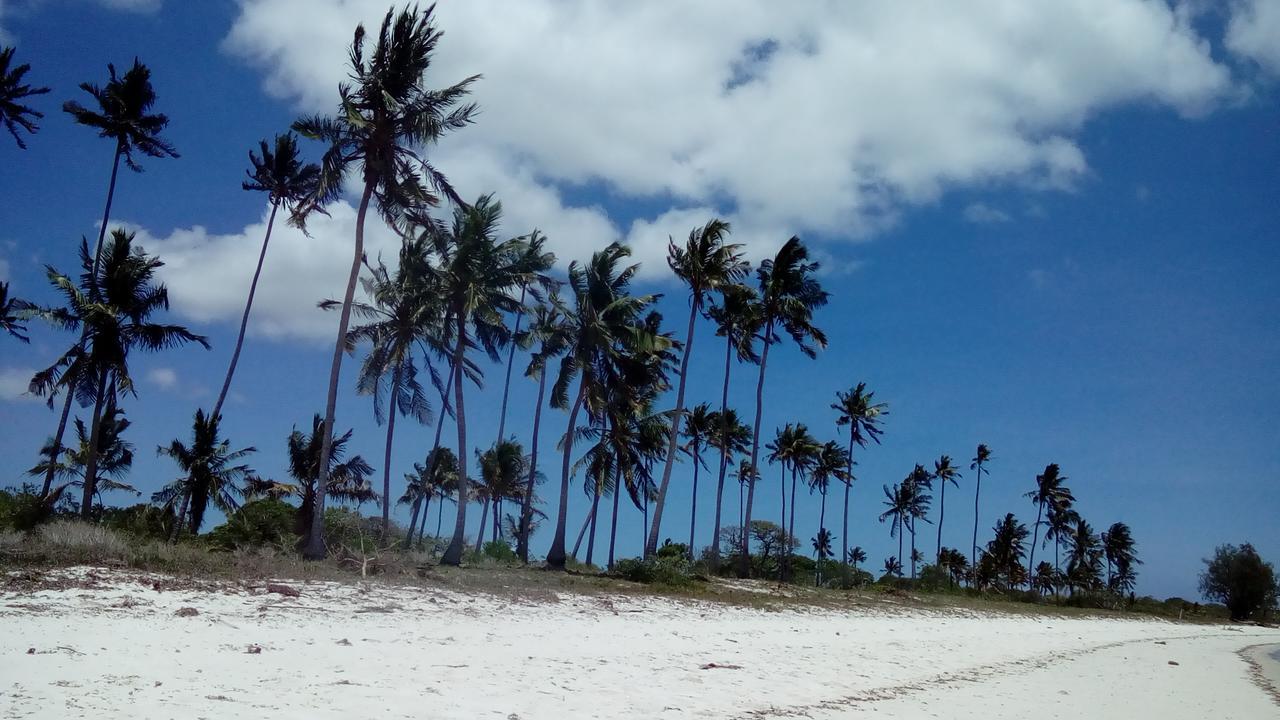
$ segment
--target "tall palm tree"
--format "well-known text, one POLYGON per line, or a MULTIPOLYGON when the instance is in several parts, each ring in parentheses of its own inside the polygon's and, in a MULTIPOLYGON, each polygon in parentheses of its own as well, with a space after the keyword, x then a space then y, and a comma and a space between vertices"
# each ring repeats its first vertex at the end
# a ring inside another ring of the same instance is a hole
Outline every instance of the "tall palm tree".
POLYGON ((353 434, 352 429, 326 443, 323 435, 326 427, 321 416, 317 413, 313 418, 311 431, 306 434, 294 427, 287 440, 287 452, 289 463, 289 473, 298 483, 287 487, 288 493, 300 499, 297 521, 297 534, 304 539, 311 537, 313 529, 323 537, 323 516, 315 529, 310 526, 316 521, 314 509, 320 498, 326 495, 342 501, 361 503, 380 498, 366 479, 373 473, 373 468, 358 454, 344 460, 347 446, 353 434), (322 449, 327 445, 332 449, 326 457, 322 449), (321 464, 328 462, 327 472, 321 472, 321 464), (321 482, 328 484, 322 491, 318 489, 321 482))
POLYGON ((932 486, 932 475, 921 465, 917 464, 910 475, 901 483, 900 487, 905 505, 907 518, 907 529, 911 536, 911 577, 913 581, 916 577, 916 566, 920 557, 916 549, 916 526, 918 521, 922 520, 929 524, 928 512, 932 497, 928 492, 932 486))
MULTIPOLYGON (((207 340, 181 326, 159 324, 152 321, 152 315, 168 308, 167 287, 154 283, 156 271, 164 265, 160 260, 133 247, 134 234, 117 229, 103 250, 103 261, 96 266, 83 239, 80 248, 82 275, 79 283, 49 267, 48 278, 63 297, 66 308, 41 312, 44 316, 71 329, 81 324, 82 337, 50 367, 36 374, 31 383, 32 392, 41 396, 60 387, 93 407, 81 514, 87 519, 95 487, 98 438, 104 404, 119 391, 136 394, 127 361, 134 348, 154 352, 193 342, 209 348, 207 340)), ((58 457, 61 440, 54 437, 50 457, 58 457)))
MULTIPOLYGON (((825 533, 828 541, 826 549, 818 556, 820 561, 831 555, 830 541, 831 537, 825 526, 825 511, 828 488, 832 480, 848 484, 847 474, 848 458, 847 452, 837 441, 827 441, 818 449, 810 474, 810 489, 818 491, 821 496, 820 511, 819 536, 825 533)), ((821 565, 818 569, 819 583, 821 578, 821 565)))
POLYGON ((716 498, 716 506, 710 558, 713 569, 718 569, 720 549, 720 533, 725 479, 732 455, 745 453, 750 443, 750 429, 738 421, 736 412, 728 409, 728 395, 732 362, 735 354, 739 362, 759 362, 754 347, 757 300, 756 292, 748 286, 735 283, 719 287, 719 302, 712 302, 705 314, 717 325, 716 335, 725 338, 725 364, 719 413, 720 421, 716 429, 720 442, 714 446, 720 450, 716 498), (740 428, 745 431, 741 449, 732 445, 732 439, 740 428))
MULTIPOLYGON (((224 381, 210 417, 219 418, 233 378, 243 346, 246 330, 277 212, 282 206, 286 211, 297 213, 302 211, 300 204, 304 199, 314 194, 321 170, 317 164, 304 164, 299 158, 296 137, 291 133, 275 136, 274 149, 264 140, 260 142, 261 157, 250 150, 249 158, 252 169, 247 171, 248 180, 242 184, 243 190, 267 192, 270 212, 264 237, 250 285, 235 344, 224 381)), ((322 213, 323 208, 313 208, 322 213)), ((295 223, 302 222, 300 217, 295 223)))
POLYGON ((690 561, 693 561, 697 510, 699 470, 706 465, 701 455, 702 451, 709 443, 713 428, 714 413, 708 403, 701 403, 693 408, 688 414, 688 420, 685 424, 682 434, 685 441, 680 449, 690 455, 693 461, 693 477, 690 512, 690 531, 688 547, 690 561))
POLYGON ((548 567, 563 570, 567 556, 565 542, 571 460, 579 413, 585 405, 590 416, 598 418, 602 415, 606 393, 607 369, 619 353, 667 346, 671 342, 645 328, 642 314, 655 298, 651 295, 635 296, 629 294, 630 283, 638 269, 638 265, 621 266, 631 254, 630 248, 614 243, 596 253, 585 267, 575 261, 570 265, 568 285, 576 305, 567 315, 568 341, 552 391, 551 406, 569 410, 568 427, 562 442, 562 468, 556 529, 547 558, 548 567), (577 385, 570 400, 570 393, 576 377, 577 385))
POLYGON ((1089 523, 1082 518, 1078 518, 1070 536, 1070 550, 1066 575, 1068 587, 1073 595, 1078 587, 1085 590, 1095 590, 1101 586, 1100 576, 1104 551, 1098 535, 1094 533, 1089 523))
MULTIPOLYGON (((365 28, 358 25, 349 52, 350 80, 339 85, 340 107, 334 117, 312 116, 301 119, 292 126, 301 135, 327 143, 315 192, 299 206, 305 212, 324 205, 338 194, 349 168, 359 167, 362 189, 357 212, 353 252, 331 365, 326 405, 319 487, 312 533, 306 544, 305 555, 313 560, 324 556, 325 548, 321 535, 324 501, 343 351, 364 250, 364 226, 371 200, 390 225, 403 229, 407 220, 421 220, 422 209, 439 206, 441 194, 456 205, 464 204, 444 175, 423 156, 423 150, 451 131, 469 125, 477 108, 472 104, 459 105, 478 75, 441 90, 428 90, 424 81, 442 33, 433 25, 433 5, 422 12, 416 7, 387 11, 370 57, 364 55, 365 28)), ((459 482, 460 492, 465 493, 466 481, 459 482)))
POLYGON ((847 564, 849 532, 848 522, 851 485, 853 480, 854 446, 866 448, 871 441, 880 444, 880 436, 884 431, 878 426, 882 416, 889 414, 888 403, 875 403, 874 392, 868 391, 865 382, 860 382, 848 392, 837 392, 837 401, 831 405, 831 409, 838 411, 837 426, 849 426, 849 438, 847 452, 847 469, 844 480, 843 524, 842 551, 841 556, 847 564))
POLYGON ((944 455, 934 463, 935 467, 931 478, 940 484, 939 509, 939 516, 935 562, 941 565, 942 551, 941 538, 945 513, 945 487, 949 483, 958 487, 957 479, 961 476, 957 468, 951 464, 951 457, 944 455))
POLYGON ((743 455, 750 449, 751 429, 742 422, 734 409, 725 407, 723 410, 712 413, 710 433, 707 440, 708 446, 717 449, 720 454, 720 469, 716 493, 715 521, 711 546, 711 562, 716 569, 719 563, 719 546, 724 482, 728 463, 736 456, 743 455))
MULTIPOLYGON (((826 335, 812 323, 813 310, 826 304, 828 296, 814 275, 821 265, 810 259, 808 251, 798 237, 791 237, 774 257, 763 262, 756 272, 760 290, 756 315, 763 347, 756 390, 756 401, 751 458, 751 465, 758 475, 759 462, 760 430, 763 408, 763 391, 770 348, 783 340, 782 331, 790 336, 807 357, 816 357, 816 349, 826 346, 826 335)), ((743 525, 743 553, 738 570, 742 576, 749 574, 749 532, 755 485, 749 478, 743 525)))
MULTIPOLYGON (((780 524, 787 533, 789 542, 798 542, 794 536, 795 494, 798 476, 807 476, 808 471, 814 463, 820 447, 803 423, 795 424, 788 423, 785 427, 777 431, 774 441, 766 447, 771 451, 768 462, 780 464, 782 468, 781 499, 781 517, 780 524), (788 516, 787 473, 788 468, 791 476, 790 513, 788 516)), ((783 556, 779 568, 781 574, 789 571, 789 557, 783 556)))
POLYGON ((26 144, 17 130, 21 129, 30 134, 35 134, 39 128, 34 119, 42 118, 44 114, 22 102, 28 98, 50 92, 48 87, 32 87, 23 82, 23 78, 30 68, 28 64, 13 65, 12 61, 15 47, 2 47, 0 51, 0 121, 13 137, 20 149, 26 149, 26 144))
POLYGON ((1059 467, 1056 463, 1047 465, 1043 473, 1036 476, 1036 489, 1024 495, 1037 505, 1037 517, 1033 532, 1033 541, 1031 545, 1028 563, 1028 575, 1033 571, 1036 545, 1040 539, 1038 533, 1046 506, 1055 502, 1059 502, 1068 497, 1072 497, 1069 489, 1065 487, 1066 476, 1061 475, 1059 467))
POLYGON ((1137 558, 1136 545, 1129 526, 1122 522, 1116 522, 1101 534, 1101 538, 1104 555, 1107 565, 1107 588, 1113 592, 1122 593, 1131 591, 1136 580, 1134 565, 1143 563, 1137 558))
MULTIPOLYGON (((520 325, 527 310, 526 297, 532 289, 535 301, 541 301, 539 289, 554 291, 558 283, 546 272, 554 266, 556 259, 555 254, 545 250, 546 237, 536 229, 524 239, 524 250, 519 258, 520 292, 514 328, 512 332, 513 337, 519 338, 521 334, 520 325)), ((512 369, 514 364, 514 356, 518 343, 511 343, 509 347, 499 422, 498 441, 505 439, 505 429, 512 369)))
POLYGON ((855 546, 848 551, 846 555, 846 561, 851 564, 854 572, 856 573, 858 564, 867 561, 867 554, 861 546, 855 546))
POLYGON ((690 294, 690 311, 677 385, 676 405, 670 426, 667 455, 654 506, 653 516, 644 551, 646 558, 656 552, 669 485, 678 446, 678 439, 683 415, 687 375, 693 348, 695 323, 709 293, 744 278, 749 268, 740 251, 742 246, 737 244, 725 244, 725 238, 730 232, 729 223, 713 218, 703 226, 692 230, 682 247, 673 240, 669 241, 668 264, 677 277, 689 286, 690 294))
POLYGON ((491 506, 493 511, 493 540, 497 540, 500 535, 501 504, 505 500, 516 502, 522 499, 528 471, 528 459, 519 443, 512 441, 500 441, 484 452, 476 450, 479 477, 476 487, 478 497, 483 503, 480 526, 475 548, 478 553, 483 547, 485 528, 491 506))
MULTIPOLYGON (((361 395, 372 395, 375 421, 387 426, 384 448, 382 497, 391 498, 390 469, 396 416, 404 416, 425 425, 431 422, 432 411, 426 391, 419 379, 417 351, 420 344, 439 352, 444 342, 439 333, 443 310, 433 284, 427 281, 431 271, 426 258, 428 247, 421 239, 402 243, 398 267, 393 274, 382 261, 368 267, 371 277, 360 279, 370 303, 352 302, 352 313, 365 321, 348 331, 347 348, 352 351, 358 345, 368 341, 370 348, 361 365, 356 388, 361 395)), ((381 542, 388 543, 390 528, 390 502, 382 504, 381 542)), ((428 355, 424 358, 437 389, 441 389, 441 383, 428 355)), ((319 307, 331 310, 341 304, 327 299, 319 307)))
POLYGON ((971 565, 976 568, 978 561, 978 554, 977 538, 980 513, 979 508, 980 491, 982 476, 989 473, 985 466, 991 460, 991 453, 989 447, 985 444, 979 444, 974 457, 971 462, 970 469, 975 471, 975 501, 974 524, 971 551, 971 565))
MULTIPOLYGON (((243 495, 243 489, 237 484, 252 473, 247 464, 233 464, 257 450, 253 446, 232 451, 229 440, 219 438, 219 417, 213 416, 205 417, 203 410, 198 409, 193 420, 192 441, 189 446, 176 438, 167 446, 157 447, 157 454, 173 459, 184 475, 153 495, 151 501, 170 507, 180 497, 190 497, 190 519, 189 530, 193 535, 198 534, 209 502, 228 515, 238 507, 236 498, 243 495)), ((175 518, 175 526, 181 526, 187 518, 184 513, 175 518)))
POLYGON ((521 261, 526 245, 521 238, 498 242, 495 237, 502 213, 502 204, 486 194, 472 205, 455 208, 451 230, 434 233, 437 263, 434 284, 452 328, 454 381, 453 385, 459 460, 458 509, 453 539, 441 558, 443 564, 460 565, 465 547, 465 528, 469 477, 467 471, 467 428, 463 374, 468 362, 467 348, 479 346, 493 362, 499 361, 499 349, 512 339, 504 318, 520 309, 511 292, 524 278, 521 261))
POLYGON ((1059 556, 1060 543, 1063 538, 1067 538, 1080 516, 1074 508, 1074 498, 1068 491, 1049 499, 1046 510, 1046 533, 1042 542, 1042 546, 1052 539, 1055 547, 1055 561, 1053 566, 1055 571, 1060 571, 1059 556))
POLYGON ((26 334, 27 329, 25 322, 29 315, 35 314, 36 306, 27 301, 9 295, 9 283, 0 281, 0 329, 23 343, 29 343, 29 339, 26 334))
POLYGON ((520 534, 517 540, 517 553, 522 562, 528 563, 529 551, 529 534, 532 528, 534 482, 536 477, 542 408, 544 402, 548 362, 564 353, 569 343, 569 327, 566 320, 567 311, 554 288, 546 300, 537 304, 532 311, 529 327, 516 335, 516 343, 527 350, 532 350, 529 364, 525 372, 526 377, 536 378, 538 382, 538 392, 534 413, 529 468, 529 476, 526 481, 521 506, 520 534))
POLYGON ((35 476, 46 474, 52 469, 54 477, 67 480, 44 494, 46 507, 52 507, 68 488, 77 487, 84 488, 90 477, 88 460, 91 455, 96 458, 96 466, 93 472, 93 496, 100 500, 102 493, 110 491, 122 491, 140 494, 134 487, 123 482, 133 463, 133 445, 123 439, 123 433, 131 424, 117 404, 114 395, 108 398, 101 417, 97 445, 91 450, 90 432, 80 418, 75 418, 74 425, 77 441, 74 447, 62 449, 59 458, 53 454, 51 445, 41 450, 45 460, 29 470, 28 474, 35 476))
POLYGON ((1029 533, 1024 524, 1018 522, 1012 513, 1008 513, 993 529, 994 537, 988 542, 986 555, 983 560, 985 565, 989 562, 998 581, 1002 579, 1003 589, 1008 591, 1022 584, 1027 576, 1027 571, 1023 564, 1023 560, 1026 556, 1025 541, 1029 533))
MULTIPOLYGON (((890 535, 898 539, 898 553, 895 558, 902 558, 903 536, 910 522, 910 496, 909 491, 904 491, 903 484, 899 483, 894 485, 891 490, 888 486, 882 486, 885 497, 883 504, 886 509, 878 516, 881 523, 890 520, 890 535)), ((901 563, 899 562, 897 567, 898 575, 901 578, 901 563)))
MULTIPOLYGON (((115 141, 112 169, 102 221, 92 257, 91 277, 97 275, 109 223, 120 160, 124 159, 126 166, 137 173, 143 170, 134 157, 135 151, 144 155, 157 158, 178 158, 178 153, 160 134, 169 123, 165 114, 150 114, 157 98, 150 81, 150 70, 135 58, 133 66, 122 76, 117 76, 114 66, 109 64, 109 81, 103 88, 85 82, 79 86, 94 98, 97 109, 91 110, 74 101, 65 102, 62 109, 72 115, 75 122, 98 131, 98 136, 115 141)), ((59 450, 74 396, 68 392, 52 443, 54 454, 59 450)), ((49 474, 45 481, 46 488, 53 478, 49 474)), ((84 346, 87 338, 82 335, 79 345, 84 346)), ((80 381, 73 377, 69 381, 69 385, 80 381)))

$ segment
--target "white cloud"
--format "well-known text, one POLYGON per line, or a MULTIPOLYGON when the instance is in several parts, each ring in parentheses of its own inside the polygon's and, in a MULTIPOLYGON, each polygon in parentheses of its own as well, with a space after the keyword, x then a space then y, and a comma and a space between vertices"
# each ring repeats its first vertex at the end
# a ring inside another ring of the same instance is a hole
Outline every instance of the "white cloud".
POLYGON ((1011 221, 1010 215, 1004 211, 981 202, 977 202, 969 205, 963 210, 963 216, 966 221, 977 224, 986 224, 1005 223, 1011 221))
POLYGON ((150 369, 146 375, 148 382, 163 390, 171 390, 177 387, 178 383, 178 376, 175 370, 163 367, 150 369))
POLYGON ((1280 3, 1275 0, 1236 0, 1232 6, 1232 11, 1226 33, 1225 44, 1233 53, 1253 60, 1273 74, 1280 75, 1280 3))
POLYGON ((40 402, 41 399, 29 394, 28 389, 30 381, 36 371, 32 368, 10 367, 0 368, 0 402, 26 401, 31 402, 40 402))

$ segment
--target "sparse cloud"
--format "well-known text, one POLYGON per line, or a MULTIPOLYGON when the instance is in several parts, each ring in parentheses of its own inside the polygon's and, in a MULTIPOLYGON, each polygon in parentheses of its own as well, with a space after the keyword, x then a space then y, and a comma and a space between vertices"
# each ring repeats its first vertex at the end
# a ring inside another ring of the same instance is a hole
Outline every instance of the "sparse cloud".
POLYGON ((163 367, 150 369, 146 375, 147 381, 153 385, 163 390, 174 390, 178 385, 178 376, 175 370, 163 367))
POLYGON ((1273 0, 1234 0, 1226 31, 1224 43, 1232 53, 1252 60, 1269 73, 1280 76, 1280 3, 1273 0))
POLYGON ((978 202, 968 205, 963 212, 963 216, 966 221, 976 224, 991 224, 1006 223, 1011 221, 1010 215, 1006 212, 983 203, 978 202))
POLYGON ((0 368, 0 402, 40 402, 41 399, 29 394, 28 389, 31 378, 36 372, 33 368, 17 367, 0 368))

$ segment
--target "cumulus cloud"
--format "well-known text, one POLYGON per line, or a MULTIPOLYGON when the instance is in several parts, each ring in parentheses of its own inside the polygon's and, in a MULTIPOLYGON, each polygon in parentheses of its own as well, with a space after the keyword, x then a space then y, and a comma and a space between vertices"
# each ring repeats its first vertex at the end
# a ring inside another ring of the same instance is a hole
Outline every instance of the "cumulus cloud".
POLYGON ((1225 38, 1226 47, 1237 55, 1250 58, 1272 74, 1280 75, 1280 4, 1272 0, 1237 0, 1233 4, 1225 38))
POLYGON ((1006 212, 997 208, 992 207, 984 203, 979 202, 968 205, 963 212, 963 216, 966 221, 977 224, 982 224, 1005 223, 1011 220, 1010 215, 1006 212))
POLYGON ((0 402, 15 402, 20 401, 39 402, 40 399, 28 393, 29 382, 36 371, 32 368, 16 367, 0 368, 0 402))
POLYGON ((174 369, 161 367, 149 370, 146 375, 147 381, 153 385, 163 390, 171 390, 177 387, 178 383, 178 375, 174 369))

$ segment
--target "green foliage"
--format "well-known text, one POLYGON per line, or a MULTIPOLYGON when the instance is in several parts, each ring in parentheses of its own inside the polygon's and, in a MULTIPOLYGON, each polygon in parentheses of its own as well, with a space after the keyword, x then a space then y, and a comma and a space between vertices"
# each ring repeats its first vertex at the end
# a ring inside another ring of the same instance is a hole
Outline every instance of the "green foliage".
MULTIPOLYGON (((649 559, 634 558, 624 559, 616 563, 614 569, 610 574, 615 577, 634 582, 680 588, 688 587, 693 584, 694 578, 683 550, 678 554, 661 555, 661 549, 658 554, 649 559)), ((685 546, 673 544, 665 547, 683 547, 685 546)))
POLYGON ((656 554, 658 558, 686 558, 688 555, 688 545, 684 543, 673 543, 668 540, 656 550, 656 554))
POLYGON ((1280 589, 1273 566, 1261 558, 1251 544, 1246 543, 1238 547, 1229 544, 1217 547, 1213 559, 1205 559, 1206 568, 1200 576, 1200 590, 1207 597, 1225 604, 1233 620, 1259 619, 1264 621, 1277 606, 1280 589))
POLYGON ((175 518, 171 509, 141 503, 125 508, 104 508, 100 522, 106 527, 118 531, 127 533, 138 539, 163 541, 168 538, 172 530, 175 518))
POLYGON ((215 528, 205 537, 211 547, 222 550, 232 550, 240 548, 255 548, 267 546, 280 549, 291 548, 298 540, 294 532, 297 511, 296 507, 277 499, 262 499, 245 504, 229 516, 226 523, 215 528))
POLYGON ((0 489, 0 530, 13 530, 27 533, 50 517, 52 511, 41 500, 34 486, 25 485, 20 489, 0 489))
POLYGON ((324 534, 326 545, 331 548, 344 547, 355 553, 368 553, 376 550, 381 530, 381 519, 362 515, 357 511, 342 507, 329 507, 325 509, 324 534))
POLYGON ((503 541, 489 541, 484 544, 482 550, 482 555, 487 558, 505 564, 514 564, 518 563, 519 559, 517 555, 510 545, 503 541))

